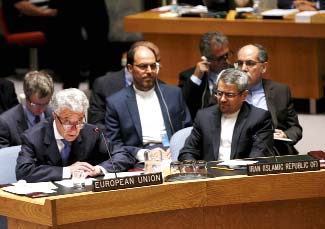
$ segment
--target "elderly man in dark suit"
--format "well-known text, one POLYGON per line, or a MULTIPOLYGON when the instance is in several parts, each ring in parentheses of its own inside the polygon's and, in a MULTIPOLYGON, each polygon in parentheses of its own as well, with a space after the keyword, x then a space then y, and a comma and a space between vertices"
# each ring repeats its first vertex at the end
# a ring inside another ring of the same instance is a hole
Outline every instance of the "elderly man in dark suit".
POLYGON ((293 101, 291 95, 290 88, 286 85, 270 80, 264 79, 263 77, 267 70, 268 58, 268 54, 265 48, 258 44, 249 44, 239 49, 237 56, 238 59, 236 63, 237 67, 246 72, 249 77, 249 90, 250 92, 247 97, 247 102, 257 107, 267 110, 271 113, 273 125, 275 129, 274 137, 276 138, 274 145, 280 155, 291 154, 298 154, 298 153, 294 146, 302 137, 302 128, 299 123, 298 117, 295 111, 293 101))
POLYGON ((180 73, 179 78, 179 85, 182 89, 183 95, 191 114, 192 120, 194 120, 196 114, 199 109, 206 107, 211 103, 211 96, 213 93, 213 88, 218 74, 223 70, 229 67, 228 57, 231 53, 228 46, 229 42, 227 37, 223 34, 219 32, 209 32, 202 35, 200 43, 200 52, 202 56, 200 61, 197 63, 195 67, 186 70, 180 73))
POLYGON ((14 84, 10 81, 6 79, 0 79, 0 114, 14 106, 18 104, 18 101, 17 96, 15 90, 14 84))
MULTIPOLYGON (((97 132, 95 126, 85 123, 85 115, 89 105, 86 95, 82 91, 73 88, 60 91, 55 95, 52 104, 53 110, 52 114, 53 118, 45 120, 22 134, 22 148, 17 160, 16 173, 17 179, 24 179, 29 182, 34 182, 60 180, 64 178, 70 178, 73 170, 83 170, 90 176, 97 176, 109 172, 126 170, 129 164, 133 165, 135 160, 133 157, 121 148, 112 152, 113 158, 109 160, 108 154, 103 135, 97 132), (112 160, 115 160, 113 165, 112 160)), ((109 148, 113 148, 110 144, 109 148)))
POLYGON ((215 160, 227 160, 241 158, 251 158, 263 156, 271 156, 268 148, 273 148, 273 131, 271 118, 269 112, 248 104, 245 100, 248 93, 247 87, 248 83, 248 77, 246 73, 239 70, 232 69, 228 69, 222 72, 217 82, 215 95, 217 99, 218 104, 198 111, 196 118, 193 125, 193 129, 180 152, 179 159, 181 161, 189 159, 192 160, 204 160, 208 161, 215 160))
MULTIPOLYGON (((88 111, 88 115, 89 123, 95 124, 102 129, 104 129, 106 107, 106 103, 105 98, 115 93, 128 86, 130 86, 133 80, 131 73, 130 74, 128 70, 126 66, 122 70, 114 72, 109 72, 105 75, 96 79, 94 83, 90 100, 90 106, 88 111)), ((138 46, 142 45, 153 49, 157 56, 157 62, 160 63, 160 53, 158 47, 153 43, 149 41, 139 41, 133 44, 138 46)))
POLYGON ((109 97, 106 99, 107 105, 105 120, 106 134, 114 144, 135 147, 131 152, 139 161, 143 161, 145 148, 162 152, 165 158, 170 158, 169 146, 169 140, 173 133, 187 126, 191 125, 191 119, 186 105, 183 99, 181 91, 178 87, 170 86, 160 83, 157 79, 159 67, 157 60, 155 51, 149 47, 143 46, 139 46, 135 44, 129 49, 127 57, 127 66, 129 71, 133 77, 133 84, 109 97))
POLYGON ((25 75, 23 85, 24 92, 26 99, 25 104, 19 104, 13 107, 0 115, 0 148, 11 146, 20 145, 21 141, 20 137, 23 132, 27 129, 32 127, 42 120, 50 116, 51 115, 51 111, 48 107, 51 98, 54 90, 54 86, 53 81, 50 75, 45 72, 39 71, 31 71, 25 75))

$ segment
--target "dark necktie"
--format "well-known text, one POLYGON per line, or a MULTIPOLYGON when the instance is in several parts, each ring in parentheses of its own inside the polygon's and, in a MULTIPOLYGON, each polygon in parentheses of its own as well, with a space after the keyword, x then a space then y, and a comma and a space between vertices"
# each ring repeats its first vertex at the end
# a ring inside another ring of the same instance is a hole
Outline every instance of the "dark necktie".
POLYGON ((62 141, 64 145, 63 149, 61 151, 61 156, 63 164, 63 166, 68 166, 69 161, 69 157, 71 149, 71 143, 64 139, 62 139, 62 141))
POLYGON ((36 115, 34 119, 34 124, 36 124, 40 122, 40 116, 36 115))

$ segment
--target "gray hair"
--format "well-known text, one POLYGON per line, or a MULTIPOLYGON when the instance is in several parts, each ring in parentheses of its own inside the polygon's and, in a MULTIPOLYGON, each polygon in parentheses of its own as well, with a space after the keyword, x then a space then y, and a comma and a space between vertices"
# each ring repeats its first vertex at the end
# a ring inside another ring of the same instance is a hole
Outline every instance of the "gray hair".
POLYGON ((258 53, 257 58, 259 62, 263 63, 268 61, 268 55, 267 51, 262 45, 255 43, 256 44, 251 44, 251 45, 256 47, 258 49, 258 53))
POLYGON ((233 84, 237 85, 239 91, 241 92, 247 89, 248 87, 248 75, 244 72, 243 71, 231 68, 230 68, 223 71, 222 72, 219 77, 217 81, 216 86, 218 86, 219 82, 219 81, 223 81, 226 84, 233 84))
POLYGON ((212 52, 212 48, 214 47, 221 48, 225 46, 228 46, 229 42, 227 37, 223 34, 219 32, 215 32, 211 31, 213 32, 208 32, 202 35, 199 47, 200 48, 200 52, 202 56, 206 56, 207 58, 212 57, 215 55, 212 52))
POLYGON ((54 85, 52 77, 46 72, 44 71, 30 71, 25 75, 23 83, 23 90, 25 95, 28 100, 31 96, 35 94, 39 97, 37 98, 43 98, 48 96, 52 96, 52 95, 54 91, 54 85))
POLYGON ((65 89, 58 92, 53 96, 53 99, 51 103, 51 106, 54 112, 58 114, 62 109, 66 108, 74 112, 83 112, 86 114, 89 106, 89 102, 87 97, 84 92, 78 89, 74 88, 68 88, 70 89, 65 89))

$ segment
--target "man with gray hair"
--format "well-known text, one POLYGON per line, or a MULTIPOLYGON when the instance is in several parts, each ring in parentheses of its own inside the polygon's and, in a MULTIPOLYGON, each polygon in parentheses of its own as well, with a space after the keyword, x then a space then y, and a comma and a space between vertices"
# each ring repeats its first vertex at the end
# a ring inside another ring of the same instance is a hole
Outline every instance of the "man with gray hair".
POLYGON ((52 78, 49 74, 43 71, 31 71, 26 74, 24 78, 23 84, 23 88, 26 100, 24 104, 19 104, 13 107, 0 115, 0 148, 11 146, 20 145, 21 143, 21 134, 27 129, 32 127, 42 120, 50 116, 52 111, 47 107, 54 91, 54 86, 52 78))
POLYGON ((130 164, 134 165, 135 159, 121 148, 112 152, 114 163, 109 159, 107 150, 112 149, 111 145, 106 148, 104 136, 98 132, 95 126, 86 123, 86 115, 89 104, 88 100, 85 94, 78 89, 72 88, 60 91, 55 95, 51 104, 53 110, 52 115, 53 119, 45 120, 33 128, 28 130, 22 134, 22 148, 17 159, 16 172, 17 180, 23 179, 29 182, 35 182, 61 180, 65 178, 70 178, 73 170, 82 170, 86 172, 88 176, 94 177, 108 172, 112 172, 124 170, 130 164))
POLYGON ((213 94, 214 85, 218 74, 223 70, 229 67, 229 62, 228 58, 230 57, 231 53, 228 46, 229 44, 228 38, 223 34, 219 32, 209 32, 202 35, 200 43, 200 47, 201 60, 197 63, 195 67, 191 68, 180 73, 179 78, 179 85, 182 89, 183 95, 191 115, 193 121, 196 114, 199 109, 206 107, 211 103, 211 99, 213 94))
POLYGON ((253 158, 263 156, 271 156, 272 152, 267 149, 273 147, 273 133, 271 117, 269 112, 259 108, 250 105, 245 101, 248 94, 248 77, 246 73, 239 70, 231 69, 227 69, 221 73, 216 85, 215 96, 217 100, 217 104, 198 111, 191 134, 187 139, 182 150, 180 151, 179 160, 181 161, 189 159, 192 160, 203 160, 207 161, 222 160, 222 161, 240 158, 253 158))

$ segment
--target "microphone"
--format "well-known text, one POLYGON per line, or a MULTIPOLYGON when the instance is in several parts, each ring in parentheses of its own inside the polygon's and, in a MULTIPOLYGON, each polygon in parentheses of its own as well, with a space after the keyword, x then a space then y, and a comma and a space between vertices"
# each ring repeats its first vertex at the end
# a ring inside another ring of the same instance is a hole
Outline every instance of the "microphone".
POLYGON ((96 127, 92 130, 96 133, 100 134, 104 141, 106 148, 107 152, 112 163, 113 170, 115 175, 115 178, 117 178, 117 173, 114 162, 112 159, 111 150, 108 145, 108 143, 102 131, 97 127, 96 127))
POLYGON ((278 162, 277 157, 273 150, 271 150, 271 148, 263 141, 261 139, 258 135, 254 134, 256 135, 253 135, 253 137, 255 140, 259 140, 261 143, 262 141, 263 147, 264 145, 267 150, 269 154, 270 153, 274 158, 275 162, 278 162))

